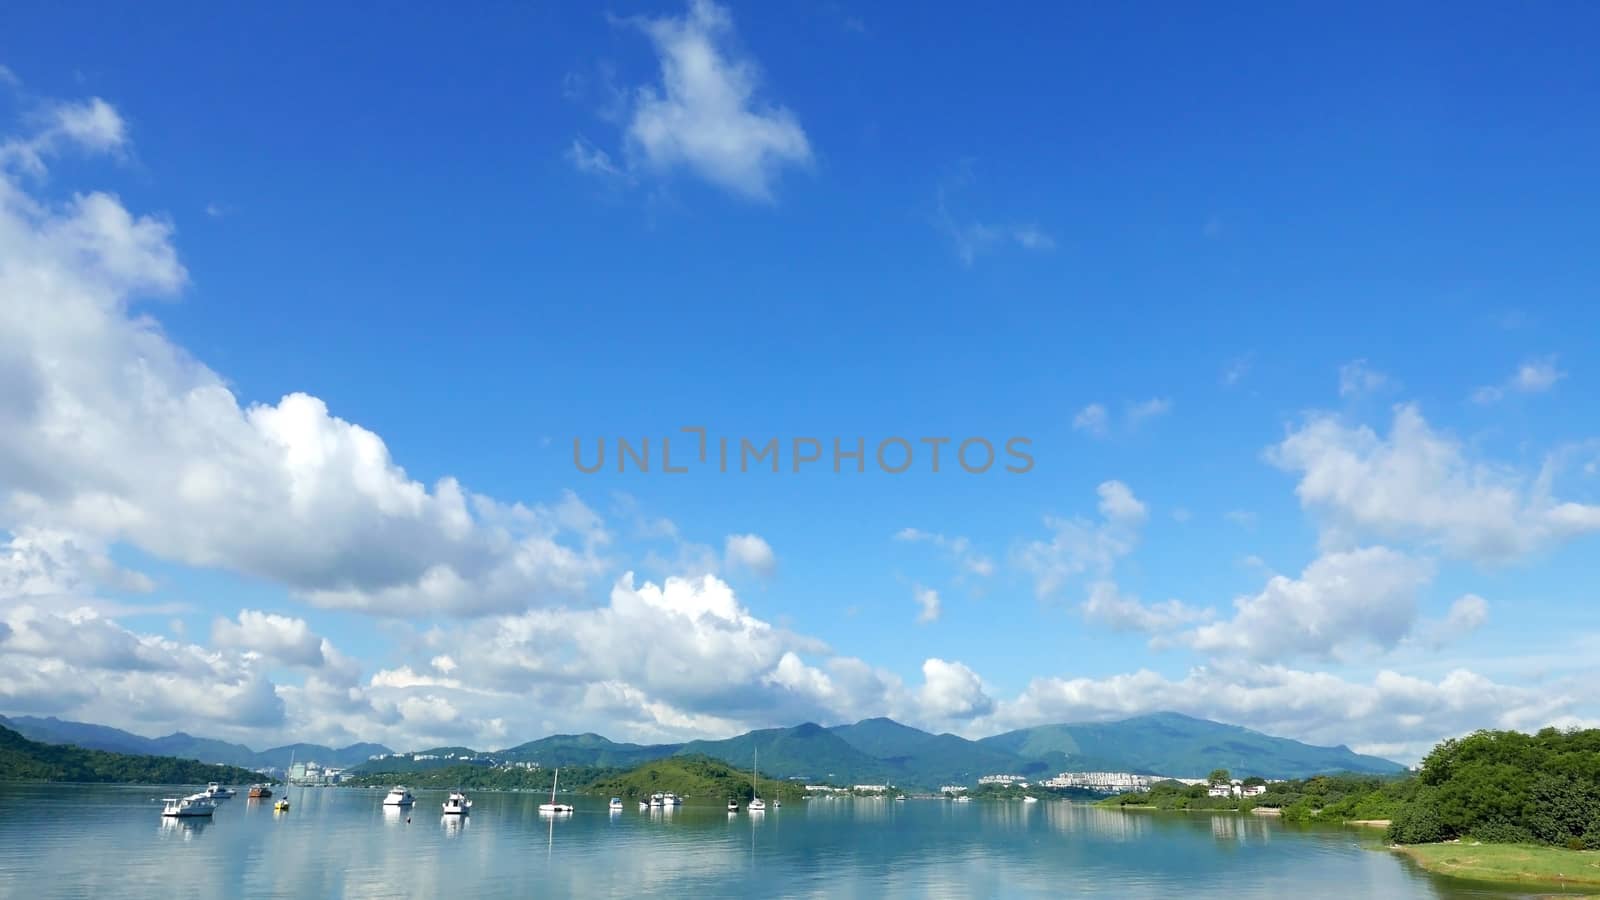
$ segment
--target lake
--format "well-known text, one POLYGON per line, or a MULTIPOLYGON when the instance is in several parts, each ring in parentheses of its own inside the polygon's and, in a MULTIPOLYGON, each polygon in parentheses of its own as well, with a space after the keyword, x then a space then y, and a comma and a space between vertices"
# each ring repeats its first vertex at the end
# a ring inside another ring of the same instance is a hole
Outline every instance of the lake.
POLYGON ((397 897, 608 897, 660 892, 695 898, 720 896, 1013 897, 1076 895, 1115 897, 1362 897, 1407 898, 1503 897, 1516 895, 1431 876, 1377 846, 1378 834, 1347 829, 1300 828, 1252 815, 1125 812, 1045 799, 1039 803, 852 800, 793 802, 764 814, 730 816, 720 806, 684 806, 670 813, 607 812, 603 798, 575 797, 577 813, 552 819, 538 814, 539 794, 477 793, 470 817, 446 820, 438 812, 445 793, 420 791, 410 816, 380 807, 384 791, 340 788, 290 789, 291 812, 275 815, 270 801, 225 800, 212 820, 161 820, 157 799, 188 792, 152 787, 0 784, 0 897, 260 898, 397 897))

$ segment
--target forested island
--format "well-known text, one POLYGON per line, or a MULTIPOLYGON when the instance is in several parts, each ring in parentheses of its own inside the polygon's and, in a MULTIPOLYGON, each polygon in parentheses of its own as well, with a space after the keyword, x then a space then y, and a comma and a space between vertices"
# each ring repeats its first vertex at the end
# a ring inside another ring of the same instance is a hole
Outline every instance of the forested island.
POLYGON ((1387 821, 1386 839, 1424 867, 1458 876, 1505 881, 1550 881, 1567 884, 1600 884, 1600 826, 1600 729, 1564 730, 1548 728, 1532 735, 1511 731, 1482 731, 1440 743, 1424 760, 1417 774, 1400 778, 1334 775, 1268 784, 1258 797, 1208 797, 1207 786, 1162 782, 1145 791, 1101 800, 1102 805, 1170 809, 1249 811, 1257 807, 1278 809, 1286 821, 1387 821))
POLYGON ((235 785, 267 780, 259 774, 244 769, 169 757, 137 755, 85 749, 73 746, 45 744, 29 740, 11 729, 0 726, 0 781, 160 784, 205 784, 212 781, 235 785))
MULTIPOLYGON (((654 760, 629 769, 595 766, 573 766, 560 768, 560 787, 567 792, 641 799, 657 792, 671 792, 696 801, 723 803, 732 798, 746 803, 753 795, 751 773, 702 755, 687 755, 654 760)), ((458 765, 420 771, 365 772, 345 781, 344 785, 382 787, 402 783, 413 788, 459 788, 471 790, 550 791, 555 770, 546 768, 498 767, 458 765)), ((763 778, 759 780, 760 795, 766 799, 802 799, 805 795, 804 786, 795 782, 763 778)))
MULTIPOLYGON (((406 767, 390 771, 365 771, 346 778, 342 785, 364 787, 388 787, 401 783, 411 788, 516 791, 550 791, 556 770, 543 768, 499 767, 463 764, 422 770, 406 767)), ((598 779, 619 774, 624 770, 613 767, 587 766, 573 766, 560 768, 560 789, 582 793, 598 779)))

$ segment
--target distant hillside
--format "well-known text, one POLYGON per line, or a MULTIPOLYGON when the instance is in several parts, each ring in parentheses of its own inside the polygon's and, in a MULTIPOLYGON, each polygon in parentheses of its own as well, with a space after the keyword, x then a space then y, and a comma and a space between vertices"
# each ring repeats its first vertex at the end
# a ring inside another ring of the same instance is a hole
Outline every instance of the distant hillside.
POLYGON ((676 755, 702 755, 748 769, 758 748, 760 752, 760 771, 776 778, 798 777, 807 779, 859 783, 866 782, 879 783, 887 779, 894 768, 892 764, 862 752, 831 731, 812 722, 793 727, 759 730, 721 741, 692 741, 681 746, 676 755))
POLYGON ((44 744, 63 744, 88 749, 130 754, 165 756, 250 768, 273 766, 286 768, 291 757, 303 762, 314 761, 326 766, 345 767, 364 761, 371 755, 393 752, 381 745, 362 743, 339 749, 309 744, 295 744, 258 753, 243 745, 192 736, 182 732, 156 738, 149 738, 107 726, 68 721, 52 717, 17 716, 0 718, 0 726, 9 727, 24 737, 44 744))
MULTIPOLYGON (((585 793, 641 799, 657 792, 671 792, 687 798, 694 803, 725 803, 729 798, 745 803, 753 796, 750 772, 701 755, 683 755, 648 762, 626 773, 592 782, 584 788, 585 793)), ((804 786, 793 782, 763 778, 758 781, 761 796, 765 799, 798 799, 804 796, 804 786)))
POLYGON ((891 780, 898 785, 930 788, 946 784, 973 784, 980 775, 998 773, 1045 774, 1042 763, 948 733, 935 735, 885 718, 875 718, 829 729, 857 749, 890 764, 891 780))
POLYGON ((1158 713, 1115 722, 1048 725, 1005 733, 975 741, 951 734, 933 734, 883 717, 827 728, 813 724, 753 731, 723 740, 651 745, 615 742, 594 733, 555 735, 504 750, 477 753, 461 746, 418 751, 441 759, 368 762, 369 757, 394 752, 379 744, 356 744, 339 749, 298 743, 257 753, 243 746, 178 733, 154 740, 107 727, 47 718, 16 716, 11 727, 32 740, 120 752, 173 756, 252 767, 286 767, 291 759, 366 772, 419 773, 465 765, 487 766, 493 762, 536 762, 545 767, 629 768, 674 756, 703 755, 745 770, 759 747, 762 773, 781 779, 795 778, 839 784, 889 783, 908 788, 934 788, 944 784, 973 785, 983 774, 1008 773, 1043 778, 1068 769, 1124 771, 1197 778, 1217 768, 1270 778, 1298 778, 1333 772, 1384 774, 1404 771, 1400 764, 1337 747, 1320 747, 1175 713, 1158 713), (444 759, 451 754, 491 758, 478 760, 444 759))
POLYGON ((680 749, 681 744, 645 745, 614 742, 597 734, 587 733, 576 735, 556 735, 523 744, 494 754, 511 761, 536 761, 545 767, 583 765, 621 767, 631 767, 643 762, 672 755, 680 749))
POLYGON ((209 765, 190 760, 156 756, 122 754, 73 746, 51 745, 29 740, 14 730, 0 726, 0 781, 28 781, 155 784, 202 784, 212 781, 243 785, 259 779, 255 773, 234 767, 209 765))
POLYGON ((1320 747, 1175 713, 1157 713, 1114 722, 1040 726, 980 739, 979 744, 1027 759, 1043 761, 1052 769, 1108 769, 1197 778, 1216 768, 1226 768, 1239 775, 1256 775, 1267 778, 1300 778, 1320 773, 1345 772, 1384 774, 1403 771, 1405 767, 1385 759, 1357 754, 1345 747, 1320 747))

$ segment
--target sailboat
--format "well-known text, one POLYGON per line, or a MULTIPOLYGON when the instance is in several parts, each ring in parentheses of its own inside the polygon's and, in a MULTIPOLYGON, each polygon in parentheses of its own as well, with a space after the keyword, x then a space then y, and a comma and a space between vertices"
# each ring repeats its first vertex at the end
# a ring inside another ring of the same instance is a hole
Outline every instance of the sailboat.
POLYGON ((288 788, 290 785, 290 777, 288 773, 292 771, 294 756, 294 751, 291 751, 291 756, 289 768, 285 772, 284 796, 279 799, 275 802, 273 807, 275 812, 287 812, 290 808, 290 804, 288 798, 288 788))
POLYGON ((574 812, 574 807, 568 804, 556 803, 556 797, 557 787, 559 779, 559 767, 554 772, 550 802, 539 805, 539 812, 549 814, 568 814, 574 812))
POLYGON ((765 811, 766 805, 764 801, 759 796, 757 782, 757 772, 759 756, 758 748, 755 752, 752 771, 752 790, 753 798, 747 807, 750 812, 758 812, 765 811))

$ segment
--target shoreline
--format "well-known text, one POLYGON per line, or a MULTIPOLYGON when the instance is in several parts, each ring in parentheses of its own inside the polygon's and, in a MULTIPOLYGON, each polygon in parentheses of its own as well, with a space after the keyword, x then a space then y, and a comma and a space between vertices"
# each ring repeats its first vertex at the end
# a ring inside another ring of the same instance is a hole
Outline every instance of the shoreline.
POLYGON ((1408 845, 1391 845, 1386 849, 1410 860, 1429 873, 1474 881, 1502 884, 1533 884, 1559 887, 1600 888, 1600 852, 1521 844, 1486 844, 1457 841, 1443 843, 1408 845))

